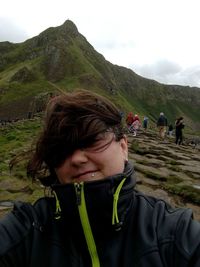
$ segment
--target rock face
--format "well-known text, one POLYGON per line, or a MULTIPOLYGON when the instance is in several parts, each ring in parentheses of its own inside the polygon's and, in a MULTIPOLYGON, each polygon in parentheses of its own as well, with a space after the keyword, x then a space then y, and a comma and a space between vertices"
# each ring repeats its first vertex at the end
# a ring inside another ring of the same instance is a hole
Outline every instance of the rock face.
POLYGON ((34 80, 35 80, 35 76, 32 71, 31 71, 26 67, 24 67, 20 69, 11 77, 10 82, 11 82, 15 81, 24 83, 26 82, 30 82, 34 80))
POLYGON ((154 132, 146 132, 140 131, 136 137, 129 135, 129 158, 133 163, 135 167, 137 179, 137 189, 149 195, 163 199, 175 207, 179 207, 192 208, 193 210, 195 219, 200 220, 200 147, 187 144, 185 139, 185 144, 178 146, 175 144, 174 137, 167 137, 164 141, 159 139, 154 132))

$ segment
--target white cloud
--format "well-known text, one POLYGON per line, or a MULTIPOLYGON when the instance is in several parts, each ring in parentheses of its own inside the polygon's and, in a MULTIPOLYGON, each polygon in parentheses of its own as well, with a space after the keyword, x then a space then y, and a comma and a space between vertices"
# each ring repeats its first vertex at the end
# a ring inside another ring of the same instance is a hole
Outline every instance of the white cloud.
POLYGON ((49 27, 59 26, 67 19, 72 20, 76 25, 80 33, 84 35, 94 48, 104 56, 108 60, 115 64, 133 68, 137 72, 142 73, 164 83, 173 83, 193 85, 195 84, 199 86, 200 82, 199 72, 200 58, 199 48, 200 44, 199 27, 200 23, 199 8, 200 4, 199 0, 126 0, 122 1, 118 0, 103 0, 96 2, 89 0, 82 1, 78 0, 59 0, 55 1, 51 0, 20 0, 16 1, 9 0, 1 2, 0 17, 0 41, 5 41, 20 42, 37 35, 49 27))
POLYGON ((15 22, 8 18, 0 18, 0 41, 1 41, 20 42, 27 39, 28 38, 28 34, 15 22))
POLYGON ((147 65, 140 65, 142 66, 136 65, 132 66, 132 69, 134 69, 136 73, 144 77, 156 80, 162 83, 171 84, 177 84, 186 86, 187 85, 200 87, 200 65, 186 68, 181 68, 181 66, 174 62, 171 62, 167 60, 163 60, 147 65))

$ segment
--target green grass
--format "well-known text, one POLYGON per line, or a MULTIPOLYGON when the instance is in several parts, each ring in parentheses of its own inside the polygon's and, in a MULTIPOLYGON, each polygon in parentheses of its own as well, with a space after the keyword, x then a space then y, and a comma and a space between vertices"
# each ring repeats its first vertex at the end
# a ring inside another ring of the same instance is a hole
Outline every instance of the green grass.
POLYGON ((170 184, 166 184, 162 186, 164 187, 163 188, 169 192, 173 193, 174 194, 178 195, 182 197, 186 200, 197 204, 200 204, 200 194, 199 190, 192 187, 193 186, 181 185, 170 184))
POLYGON ((0 128, 0 148, 1 146, 0 155, 0 182, 1 186, 0 193, 0 200, 19 200, 24 201, 33 202, 39 197, 44 196, 44 190, 41 186, 39 182, 33 182, 27 177, 26 172, 26 166, 29 153, 25 153, 26 156, 22 156, 21 161, 14 165, 10 172, 9 166, 10 160, 16 157, 16 156, 23 155, 23 152, 29 151, 41 128, 41 118, 36 118, 32 120, 21 121, 10 125, 4 128, 0 128))
POLYGON ((141 148, 138 142, 139 141, 132 141, 129 149, 131 149, 129 150, 135 153, 140 155, 144 155, 149 153, 149 150, 147 149, 141 148))
POLYGON ((173 166, 175 165, 171 166, 168 166, 168 168, 176 172, 181 172, 183 170, 178 166, 173 166))
MULTIPOLYGON (((40 118, 36 118, 36 119, 28 121, 28 120, 8 125, 6 128, 0 128, 0 148, 1 146, 0 155, 0 168, 1 172, 5 172, 4 171, 8 173, 8 168, 9 162, 12 158, 18 154, 28 150, 31 148, 31 144, 34 140, 34 139, 37 135, 41 127, 41 122, 40 118)), ((21 176, 19 173, 16 175, 21 176)))
POLYGON ((157 181, 161 181, 164 182, 162 181, 166 182, 167 181, 167 177, 161 175, 155 172, 150 171, 146 170, 145 170, 141 167, 137 165, 134 166, 134 167, 136 171, 143 173, 146 177, 150 178, 157 181))
POLYGON ((175 195, 181 196, 186 201, 188 201, 199 205, 200 203, 200 194, 199 189, 194 188, 191 186, 178 184, 182 182, 182 179, 179 177, 172 175, 165 177, 156 173, 149 171, 144 170, 136 165, 135 168, 135 170, 141 172, 147 177, 157 181, 160 182, 160 187, 169 192, 175 195))
POLYGON ((169 160, 165 162, 168 164, 173 165, 179 165, 179 163, 177 161, 173 160, 169 160))

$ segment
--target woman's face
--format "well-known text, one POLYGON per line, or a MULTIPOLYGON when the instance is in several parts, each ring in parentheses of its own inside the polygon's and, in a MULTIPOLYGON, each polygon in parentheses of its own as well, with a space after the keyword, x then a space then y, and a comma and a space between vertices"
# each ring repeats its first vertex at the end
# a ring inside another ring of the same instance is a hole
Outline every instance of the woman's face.
POLYGON ((124 168, 124 164, 128 157, 128 152, 127 141, 126 137, 122 138, 120 141, 116 141, 114 133, 107 132, 103 138, 99 138, 93 145, 83 150, 79 149, 75 150, 72 155, 66 158, 62 165, 55 169, 56 174, 59 180, 62 184, 74 182, 78 182, 87 181, 97 180, 123 172, 124 168))

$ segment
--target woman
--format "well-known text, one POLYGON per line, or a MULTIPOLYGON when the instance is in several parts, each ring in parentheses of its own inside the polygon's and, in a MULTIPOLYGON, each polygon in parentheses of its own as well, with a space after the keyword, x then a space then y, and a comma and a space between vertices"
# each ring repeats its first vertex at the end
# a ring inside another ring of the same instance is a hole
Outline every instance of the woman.
POLYGON ((133 122, 130 127, 130 129, 133 134, 133 136, 136 136, 138 131, 141 126, 141 123, 138 115, 136 113, 134 116, 133 122))
POLYGON ((183 142, 183 135, 182 131, 184 127, 183 118, 184 117, 180 117, 176 120, 175 125, 176 140, 175 142, 176 144, 181 145, 183 142))
POLYGON ((109 267, 151 266, 155 267, 170 266, 191 266, 196 267, 200 265, 200 224, 192 220, 192 214, 191 210, 178 209, 173 211, 164 201, 143 195, 135 190, 135 176, 133 167, 128 161, 127 139, 123 132, 123 128, 119 111, 110 101, 96 94, 85 91, 78 91, 73 93, 61 95, 53 99, 48 105, 46 113, 44 128, 38 140, 34 154, 28 165, 28 172, 34 179, 39 178, 43 184, 51 188, 53 196, 40 199, 33 205, 17 202, 12 213, 8 214, 0 223, 0 267, 17 267, 21 266, 42 267, 66 266, 109 267))
POLYGON ((134 117, 132 112, 129 112, 126 118, 126 124, 128 132, 128 133, 132 133, 132 126, 131 126, 134 120, 134 117))

